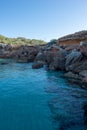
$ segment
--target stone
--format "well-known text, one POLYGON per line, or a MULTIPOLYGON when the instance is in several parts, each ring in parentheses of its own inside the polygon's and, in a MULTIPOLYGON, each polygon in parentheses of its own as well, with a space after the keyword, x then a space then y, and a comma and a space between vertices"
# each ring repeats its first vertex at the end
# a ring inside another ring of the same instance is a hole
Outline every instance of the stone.
POLYGON ((77 51, 79 49, 79 45, 70 45, 66 47, 65 46, 65 50, 69 52, 71 52, 71 51, 76 49, 77 51))
POLYGON ((82 70, 84 71, 80 71, 79 74, 80 75, 84 77, 87 77, 87 70, 82 70))
POLYGON ((15 58, 20 61, 27 62, 33 62, 34 61, 36 56, 38 53, 38 51, 36 47, 26 46, 21 46, 21 47, 16 50, 15 49, 14 56, 15 58))
POLYGON ((81 43, 79 42, 83 42, 87 41, 87 31, 83 31, 85 30, 78 32, 77 32, 73 34, 67 35, 58 39, 57 42, 58 45, 63 46, 77 45, 81 43))
POLYGON ((79 75, 78 74, 74 74, 74 73, 70 71, 66 73, 65 72, 64 77, 76 79, 80 78, 79 77, 79 75))
POLYGON ((55 53, 56 52, 61 50, 63 49, 59 46, 57 45, 53 45, 49 47, 48 46, 46 50, 50 50, 50 51, 55 53))
POLYGON ((82 56, 81 52, 80 52, 76 50, 72 50, 66 57, 66 61, 65 66, 66 66, 66 70, 68 70, 68 71, 72 69, 72 65, 81 61, 82 57, 82 56))
POLYGON ((68 53, 64 50, 60 50, 62 51, 59 51, 55 54, 53 62, 54 69, 57 70, 65 70, 65 58, 67 54, 68 53))
POLYGON ((74 72, 74 73, 78 73, 84 70, 87 70, 87 61, 81 61, 77 62, 73 64, 70 65, 67 70, 69 70, 70 72, 70 70, 74 72))
POLYGON ((35 61, 45 61, 46 57, 45 59, 45 55, 44 52, 39 52, 36 56, 35 61))
POLYGON ((81 42, 80 45, 79 49, 80 51, 83 55, 84 56, 87 58, 87 42, 81 42))
POLYGON ((46 51, 45 53, 46 57, 46 62, 48 66, 51 64, 54 58, 55 53, 50 51, 46 51))

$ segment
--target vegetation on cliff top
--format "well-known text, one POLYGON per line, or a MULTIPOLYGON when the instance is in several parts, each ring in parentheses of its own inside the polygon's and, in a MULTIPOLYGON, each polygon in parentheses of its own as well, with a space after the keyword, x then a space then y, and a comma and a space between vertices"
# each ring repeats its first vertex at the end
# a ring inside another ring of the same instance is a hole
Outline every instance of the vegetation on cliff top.
POLYGON ((0 43, 9 44, 13 44, 22 45, 26 44, 33 45, 41 45, 46 44, 46 42, 42 40, 32 39, 27 39, 23 37, 14 38, 10 38, 0 35, 0 43))

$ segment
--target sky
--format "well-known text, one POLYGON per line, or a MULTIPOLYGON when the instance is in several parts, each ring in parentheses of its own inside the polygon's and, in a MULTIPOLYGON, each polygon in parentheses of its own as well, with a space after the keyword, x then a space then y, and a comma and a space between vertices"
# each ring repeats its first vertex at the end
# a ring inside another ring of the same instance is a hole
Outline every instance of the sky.
POLYGON ((69 34, 83 30, 87 30, 87 0, 0 0, 0 34, 9 37, 24 37, 32 39, 41 39, 46 41, 50 41, 52 39, 58 39, 58 38, 63 36, 69 34))

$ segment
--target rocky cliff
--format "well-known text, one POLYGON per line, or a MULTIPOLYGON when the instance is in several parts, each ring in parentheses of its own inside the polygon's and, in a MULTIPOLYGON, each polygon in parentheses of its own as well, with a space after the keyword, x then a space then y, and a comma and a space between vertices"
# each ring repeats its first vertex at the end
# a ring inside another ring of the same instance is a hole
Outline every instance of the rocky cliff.
POLYGON ((76 45, 80 44, 80 42, 82 42, 87 41, 87 31, 79 31, 81 32, 77 32, 73 34, 67 35, 58 39, 57 44, 61 46, 65 46, 76 45))
POLYGON ((82 86, 80 87, 87 88, 87 31, 80 31, 80 32, 70 35, 60 38, 56 41, 57 40, 53 40, 47 44, 43 45, 32 46, 26 45, 14 46, 10 44, 5 44, 1 43, 0 46, 0 57, 5 58, 12 58, 16 59, 17 62, 33 62, 32 68, 35 69, 41 68, 41 67, 45 66, 49 69, 59 71, 57 70, 62 70, 66 72, 65 77, 66 77, 71 81, 74 83, 77 83, 82 86))

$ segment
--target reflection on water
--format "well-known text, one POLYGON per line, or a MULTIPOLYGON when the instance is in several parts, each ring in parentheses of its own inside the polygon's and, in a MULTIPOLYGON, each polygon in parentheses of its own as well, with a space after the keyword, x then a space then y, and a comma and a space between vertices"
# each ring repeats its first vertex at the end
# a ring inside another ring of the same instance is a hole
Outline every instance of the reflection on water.
MULTIPOLYGON (((61 73, 59 73, 59 77, 54 77, 55 79, 54 78, 55 82, 55 84, 54 86, 52 85, 46 88, 45 89, 46 92, 52 95, 53 95, 51 99, 49 100, 48 105, 52 114, 52 118, 54 122, 56 127, 55 130, 86 130, 87 128, 87 102, 84 101, 87 101, 87 91, 79 88, 79 86, 75 86, 75 85, 73 86, 69 85, 64 79, 61 79, 61 73), (60 81, 62 80, 62 82, 60 81)), ((51 82, 53 80, 53 76, 50 76, 50 73, 49 76, 51 82)), ((51 73, 53 73, 52 71, 51 73)), ((55 73, 57 73, 56 71, 55 73)))
POLYGON ((66 80, 66 79, 62 78, 63 73, 60 72, 46 71, 44 69, 34 70, 31 68, 31 64, 22 63, 22 64, 9 60, 1 60, 0 63, 5 62, 9 64, 0 64, 0 130, 52 130, 87 130, 87 90, 82 89, 78 86, 69 84, 66 80))

